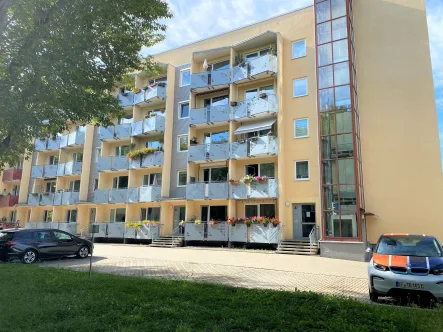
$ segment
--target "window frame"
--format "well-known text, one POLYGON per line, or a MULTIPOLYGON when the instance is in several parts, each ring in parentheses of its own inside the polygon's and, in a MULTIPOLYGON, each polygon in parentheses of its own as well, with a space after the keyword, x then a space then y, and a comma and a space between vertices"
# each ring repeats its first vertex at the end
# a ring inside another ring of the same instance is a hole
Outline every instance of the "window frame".
POLYGON ((274 177, 268 177, 268 179, 276 179, 275 172, 276 174, 275 162, 262 162, 260 163, 255 163, 245 164, 244 167, 244 176, 249 175, 251 175, 247 173, 247 167, 253 165, 257 165, 258 167, 258 172, 259 174, 254 175, 256 176, 262 176, 261 173, 261 165, 264 164, 273 164, 274 166, 274 177))
POLYGON ((191 82, 191 68, 187 67, 189 68, 181 69, 180 72, 180 82, 179 87, 189 86, 191 82), (183 73, 185 72, 189 72, 189 84, 183 84, 183 73))
POLYGON ((177 152, 188 152, 189 148, 189 135, 187 134, 180 134, 182 135, 177 135, 177 152), (188 145, 186 150, 181 150, 180 147, 180 137, 184 137, 185 135, 187 138, 187 143, 188 145))
POLYGON ((300 39, 292 41, 291 46, 291 60, 298 59, 302 58, 307 56, 307 47, 306 38, 302 39, 300 39), (304 55, 300 56, 294 57, 294 49, 293 47, 295 43, 299 43, 300 42, 304 42, 304 55))
POLYGON ((309 160, 295 160, 294 163, 294 177, 295 181, 309 181, 310 179, 310 164, 309 160), (303 162, 307 162, 308 164, 308 178, 297 178, 297 163, 301 163, 303 162))
POLYGON ((310 133, 309 132, 309 118, 307 117, 303 118, 294 119, 294 137, 295 139, 308 138, 310 133), (297 129, 296 123, 297 121, 301 121, 302 120, 306 120, 307 122, 307 135, 305 136, 296 136, 296 127, 297 129))
POLYGON ((180 120, 184 119, 188 119, 190 115, 190 102, 189 100, 186 100, 178 102, 178 119, 180 120), (188 116, 186 117, 181 117, 181 112, 183 103, 184 104, 188 104, 189 109, 188 114, 188 116))
POLYGON ((177 170, 177 184, 176 182, 177 187, 186 187, 187 181, 187 170, 177 170), (186 173, 186 178, 185 183, 184 185, 180 185, 180 173, 186 173))
POLYGON ((293 88, 293 98, 297 98, 304 97, 309 95, 308 81, 308 77, 306 76, 304 77, 302 77, 293 79, 292 90, 293 88), (295 88, 294 83, 297 81, 301 81, 304 80, 306 81, 306 94, 300 95, 295 95, 295 88))

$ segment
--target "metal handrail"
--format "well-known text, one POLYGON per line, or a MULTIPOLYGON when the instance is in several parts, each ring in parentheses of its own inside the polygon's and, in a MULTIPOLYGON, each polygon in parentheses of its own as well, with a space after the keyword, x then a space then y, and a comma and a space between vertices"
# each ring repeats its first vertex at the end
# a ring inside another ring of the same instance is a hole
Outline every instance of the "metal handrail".
POLYGON ((278 248, 277 246, 278 249, 281 245, 281 243, 284 237, 284 226, 281 222, 280 226, 279 233, 278 248))
POLYGON ((314 226, 311 231, 309 235, 310 244, 310 248, 312 252, 313 246, 317 241, 316 240, 316 226, 314 226))

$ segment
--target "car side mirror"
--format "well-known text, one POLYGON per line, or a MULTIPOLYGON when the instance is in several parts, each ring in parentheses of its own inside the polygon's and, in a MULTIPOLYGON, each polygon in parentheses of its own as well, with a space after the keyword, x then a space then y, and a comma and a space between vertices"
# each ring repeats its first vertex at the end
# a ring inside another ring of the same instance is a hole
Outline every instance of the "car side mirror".
POLYGON ((366 249, 366 253, 372 253, 373 251, 373 249, 369 247, 366 249))

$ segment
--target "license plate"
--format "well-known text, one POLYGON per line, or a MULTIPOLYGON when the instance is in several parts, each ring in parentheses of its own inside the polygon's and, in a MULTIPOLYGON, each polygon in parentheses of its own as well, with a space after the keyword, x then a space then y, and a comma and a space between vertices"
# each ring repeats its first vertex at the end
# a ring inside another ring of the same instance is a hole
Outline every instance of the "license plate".
POLYGON ((413 289, 424 289, 424 284, 420 283, 406 282, 398 282, 397 280, 396 285, 396 287, 400 288, 413 289))

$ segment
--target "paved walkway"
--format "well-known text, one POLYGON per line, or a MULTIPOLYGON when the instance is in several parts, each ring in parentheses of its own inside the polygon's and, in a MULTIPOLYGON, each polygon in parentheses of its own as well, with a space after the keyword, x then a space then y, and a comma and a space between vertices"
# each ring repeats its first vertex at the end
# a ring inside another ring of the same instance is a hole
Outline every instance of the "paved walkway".
MULTIPOLYGON (((93 270, 108 273, 113 273, 123 275, 153 278, 187 280, 225 284, 239 287, 272 289, 293 291, 297 290, 317 292, 342 296, 350 296, 367 301, 367 263, 324 258, 316 256, 304 256, 282 255, 267 251, 225 250, 205 248, 158 248, 136 245, 95 244, 93 270)), ((90 260, 70 259, 60 260, 42 262, 43 266, 53 266, 78 270, 88 270, 90 260)))

